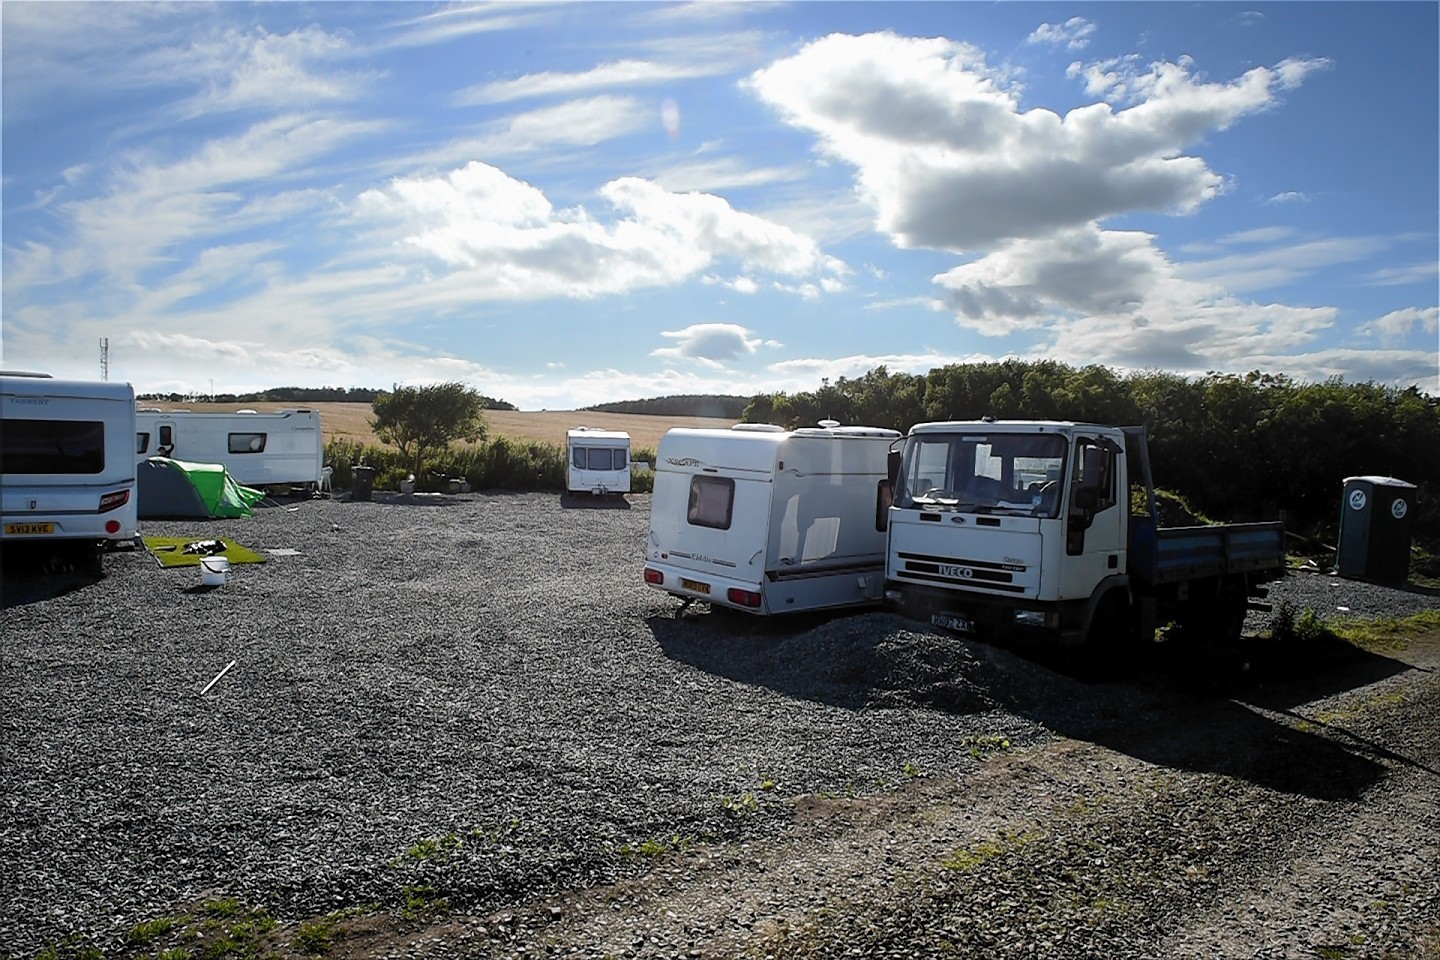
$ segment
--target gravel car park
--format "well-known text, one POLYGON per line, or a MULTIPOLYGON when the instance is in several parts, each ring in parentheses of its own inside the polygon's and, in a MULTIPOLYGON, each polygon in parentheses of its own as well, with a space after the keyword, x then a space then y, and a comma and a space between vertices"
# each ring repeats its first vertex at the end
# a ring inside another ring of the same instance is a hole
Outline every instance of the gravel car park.
MULTIPOLYGON (((566 499, 553 494, 377 495, 269 504, 243 520, 143 522, 142 534, 233 539, 267 558, 230 567, 223 587, 205 587, 196 568, 161 569, 144 550, 107 554, 102 574, 6 575, 0 632, 0 955, 29 958, 54 945, 94 944, 109 956, 152 956, 204 931, 188 922, 220 902, 270 917, 254 955, 303 956, 309 942, 338 957, 655 956, 1440 957, 1440 650, 1433 635, 1380 652, 1292 651, 1222 666, 1156 655, 1122 677, 1083 680, 1053 663, 949 636, 887 614, 760 619, 680 604, 642 582, 650 498, 566 499)), ((1277 584, 1272 596, 1294 608, 1374 617, 1440 609, 1436 594, 1298 573, 1277 584)))

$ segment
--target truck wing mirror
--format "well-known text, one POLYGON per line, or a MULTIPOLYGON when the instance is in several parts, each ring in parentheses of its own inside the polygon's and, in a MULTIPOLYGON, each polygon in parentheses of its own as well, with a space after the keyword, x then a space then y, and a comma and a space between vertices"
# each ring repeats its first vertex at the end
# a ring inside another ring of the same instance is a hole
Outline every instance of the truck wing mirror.
POLYGON ((892 450, 888 452, 887 461, 887 476, 892 488, 894 487, 898 474, 901 462, 901 453, 897 450, 892 450))

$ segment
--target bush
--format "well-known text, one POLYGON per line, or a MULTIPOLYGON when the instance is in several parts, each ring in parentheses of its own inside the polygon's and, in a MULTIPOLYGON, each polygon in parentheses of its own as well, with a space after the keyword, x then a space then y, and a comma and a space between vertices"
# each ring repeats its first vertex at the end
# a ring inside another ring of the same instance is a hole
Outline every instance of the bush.
POLYGON ((1293 606, 1288 603, 1282 603, 1274 609, 1271 631, 1272 640, 1284 644, 1305 644, 1312 645, 1321 641, 1336 639, 1335 635, 1323 618, 1319 616, 1313 608, 1307 607, 1297 615, 1293 606))

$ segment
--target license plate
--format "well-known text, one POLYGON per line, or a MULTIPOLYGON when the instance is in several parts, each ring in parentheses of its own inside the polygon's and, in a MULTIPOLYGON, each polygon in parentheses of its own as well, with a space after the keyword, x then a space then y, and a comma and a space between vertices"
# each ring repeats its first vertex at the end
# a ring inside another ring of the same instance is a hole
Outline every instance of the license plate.
POLYGON ((706 595, 710 594, 710 584, 696 581, 681 577, 680 582, 682 588, 706 595))
POLYGON ((5 525, 5 535, 12 536, 51 535, 55 532, 55 525, 51 523, 13 523, 5 525))
POLYGON ((974 623, 966 618, 948 614, 932 614, 931 621, 932 625, 957 632, 966 633, 974 632, 974 623))

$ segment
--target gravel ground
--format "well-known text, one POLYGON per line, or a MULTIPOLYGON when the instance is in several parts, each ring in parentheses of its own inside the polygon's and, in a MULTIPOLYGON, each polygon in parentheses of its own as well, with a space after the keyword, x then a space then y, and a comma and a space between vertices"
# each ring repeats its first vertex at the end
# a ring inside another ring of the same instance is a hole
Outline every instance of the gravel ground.
MULTIPOLYGON (((130 957, 123 940, 137 922, 184 915, 226 896, 281 920, 266 946, 293 957, 298 922, 349 909, 330 956, 871 956, 1440 957, 1440 688, 1435 644, 1311 663, 1294 679, 1263 658, 1219 695, 1161 658, 1120 682, 1090 683, 999 649, 959 641, 885 614, 762 620, 699 608, 677 618, 678 603, 641 583, 650 498, 592 504, 546 494, 378 497, 374 503, 318 500, 266 507, 243 521, 144 522, 144 534, 233 538, 271 559, 232 568, 223 588, 202 588, 196 569, 160 570, 145 552, 107 554, 102 576, 7 577, 0 632, 0 954, 26 958, 67 939, 130 957)), ((1355 617, 1440 609, 1435 595, 1299 573, 1275 585, 1272 600, 1355 617)))

